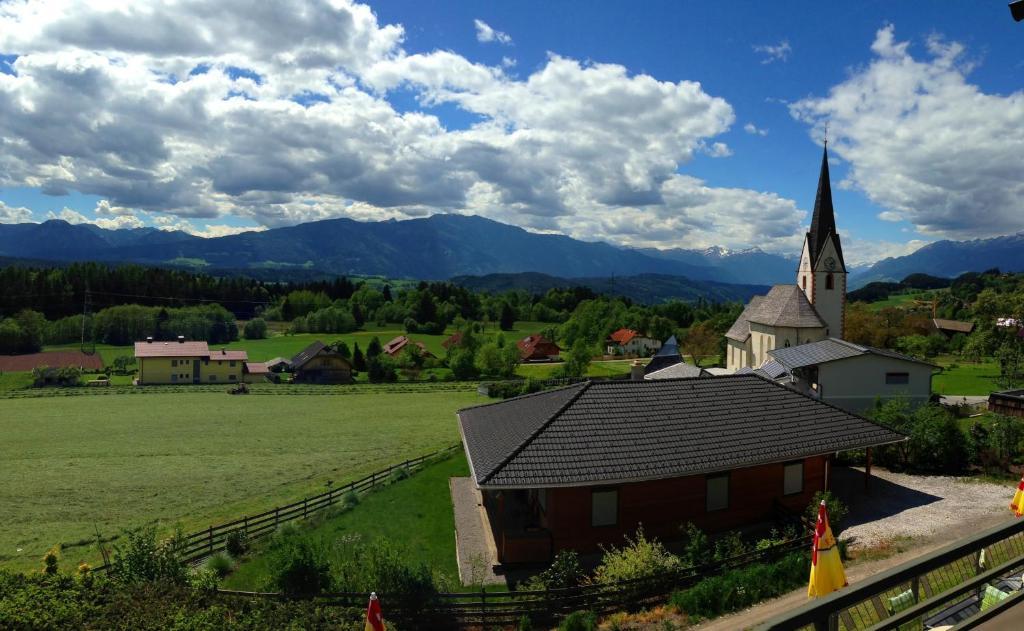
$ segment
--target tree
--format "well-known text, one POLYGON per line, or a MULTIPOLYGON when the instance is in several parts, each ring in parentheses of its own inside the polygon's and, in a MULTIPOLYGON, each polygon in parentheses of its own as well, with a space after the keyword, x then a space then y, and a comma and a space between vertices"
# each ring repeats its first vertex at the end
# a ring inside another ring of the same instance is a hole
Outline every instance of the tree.
POLYGON ((365 317, 363 312, 359 304, 353 302, 351 305, 351 312, 352 316, 356 323, 357 327, 362 327, 365 322, 365 317))
POLYGON ((481 374, 494 377, 509 378, 513 376, 516 368, 521 360, 518 348, 511 344, 500 346, 494 341, 481 346, 476 355, 476 366, 481 374))
POLYGON ((352 359, 352 352, 349 347, 345 341, 338 341, 335 345, 337 352, 343 357, 347 359, 352 359))
POLYGON ((582 339, 578 339, 571 348, 567 358, 561 368, 561 375, 568 378, 580 378, 586 375, 592 356, 592 350, 588 344, 582 339))
POLYGON ((382 292, 382 297, 385 302, 392 302, 393 300, 391 290, 389 285, 384 285, 382 292))
POLYGON ((255 318, 248 321, 244 328, 244 337, 247 339, 263 339, 267 337, 267 331, 268 329, 266 321, 262 318, 255 318))
POLYGON ((705 321, 692 326, 687 333, 683 341, 683 347, 692 357, 695 365, 699 367, 702 359, 707 356, 711 356, 718 352, 720 336, 716 334, 712 326, 709 322, 705 321))
POLYGON ((367 361, 367 374, 370 382, 375 383, 394 382, 398 379, 394 361, 386 355, 380 354, 367 361))
POLYGON ((362 351, 359 346, 358 341, 354 345, 352 356, 353 368, 356 370, 362 372, 367 369, 366 360, 362 351))
POLYGON ((381 343, 378 337, 374 336, 370 341, 367 348, 366 355, 367 361, 380 355, 383 351, 381 343))
POLYGON ((514 328, 515 318, 515 314, 511 306, 507 302, 503 302, 500 313, 499 324, 501 330, 506 331, 512 330, 514 328))
POLYGON ((655 315, 651 319, 649 324, 648 332, 653 338, 663 342, 672 335, 675 329, 675 322, 667 317, 655 315))
POLYGON ((127 372, 128 366, 132 366, 136 365, 136 358, 131 355, 121 355, 116 357, 115 357, 112 363, 114 370, 122 374, 127 372))
POLYGON ((477 368, 475 362, 475 355, 472 349, 463 346, 459 346, 451 350, 448 361, 448 365, 456 379, 465 380, 475 378, 478 374, 477 368))

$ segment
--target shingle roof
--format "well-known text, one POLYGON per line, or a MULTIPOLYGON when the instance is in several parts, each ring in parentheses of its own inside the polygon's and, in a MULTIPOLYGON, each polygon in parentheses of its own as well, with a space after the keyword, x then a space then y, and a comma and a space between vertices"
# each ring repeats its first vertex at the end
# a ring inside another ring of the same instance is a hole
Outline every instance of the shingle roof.
POLYGON ((270 371, 266 364, 261 362, 245 362, 245 371, 251 374, 269 374, 270 371))
POLYGON ((184 342, 172 341, 158 341, 148 342, 135 342, 135 357, 141 358, 154 357, 207 357, 210 353, 207 343, 203 341, 188 341, 184 342))
POLYGON ((485 488, 534 488, 627 482, 687 476, 897 442, 906 436, 753 374, 699 379, 589 382, 459 411, 460 429, 476 483, 485 488))
POLYGON ((787 368, 792 369, 835 361, 863 355, 872 354, 915 363, 930 364, 910 356, 904 355, 891 350, 855 344, 851 342, 834 338, 830 338, 820 341, 767 351, 770 357, 787 368))
POLYGON ((296 370, 313 358, 322 350, 325 348, 325 344, 321 340, 316 340, 293 357, 290 362, 291 369, 296 370))
POLYGON ((746 306, 741 314, 726 333, 726 337, 741 342, 745 342, 750 335, 749 316, 754 312, 764 299, 764 296, 754 296, 746 306))
POLYGON ((748 317, 750 321, 772 326, 802 328, 817 328, 826 326, 801 289, 795 285, 774 285, 764 298, 748 317))
POLYGON ((970 322, 960 321, 945 319, 932 319, 933 325, 936 329, 964 333, 970 333, 974 327, 974 323, 970 322))
POLYGON ((684 361, 680 354, 678 344, 676 337, 673 335, 666 340, 658 351, 645 366, 645 375, 655 372, 684 361))
POLYGON ((209 356, 210 360, 229 361, 247 361, 247 351, 243 350, 238 350, 220 349, 210 351, 209 356))
POLYGON ((621 345, 626 344, 635 337, 639 335, 639 332, 626 328, 621 328, 611 333, 608 339, 621 345))
POLYGON ((787 367, 772 359, 767 359, 760 367, 753 371, 754 372, 770 379, 775 380, 787 375, 789 371, 787 367))
POLYGON ((658 379, 689 378, 708 376, 705 370, 696 366, 681 361, 672 365, 646 373, 644 379, 658 379))

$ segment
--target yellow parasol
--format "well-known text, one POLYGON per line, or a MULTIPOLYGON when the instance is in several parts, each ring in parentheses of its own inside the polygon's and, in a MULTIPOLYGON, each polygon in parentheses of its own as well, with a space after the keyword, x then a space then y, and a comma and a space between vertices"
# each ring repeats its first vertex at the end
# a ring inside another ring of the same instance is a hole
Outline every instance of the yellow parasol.
POLYGON ((813 542, 812 559, 808 589, 808 598, 822 597, 847 585, 844 571, 837 544, 829 524, 826 505, 824 499, 820 504, 813 542))
POLYGON ((1013 497, 1010 508, 1018 518, 1024 515, 1024 478, 1022 478, 1013 497))

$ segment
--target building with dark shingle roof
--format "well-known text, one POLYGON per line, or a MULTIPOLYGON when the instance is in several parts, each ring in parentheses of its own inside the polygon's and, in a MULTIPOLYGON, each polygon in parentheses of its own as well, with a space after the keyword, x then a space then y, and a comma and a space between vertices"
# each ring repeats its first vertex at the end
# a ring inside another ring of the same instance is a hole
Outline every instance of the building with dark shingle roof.
POLYGON ((668 367, 683 362, 683 358, 680 352, 679 346, 676 336, 672 335, 663 343, 658 351, 644 367, 644 371, 645 375, 668 367))
POLYGON ((830 456, 840 451, 866 448, 905 440, 903 435, 756 375, 693 379, 587 382, 459 411, 459 426, 474 481, 480 492, 501 562, 545 561, 559 549, 596 550, 599 545, 618 543, 642 523, 646 532, 661 538, 677 538, 679 525, 691 521, 709 532, 730 529, 765 520, 778 503, 796 512, 804 509, 815 492, 825 489, 830 456))
POLYGON ((317 340, 312 343, 293 357, 290 363, 294 382, 301 383, 326 384, 338 384, 351 383, 353 379, 353 368, 351 362, 334 349, 317 340))
POLYGON ((961 334, 968 335, 973 331, 975 323, 971 322, 934 318, 933 317, 932 324, 936 331, 950 338, 957 334, 961 334))
POLYGON ((932 377, 938 366, 891 350, 856 344, 845 340, 830 338, 818 342, 768 351, 769 362, 781 365, 788 373, 789 379, 785 381, 793 388, 842 408, 855 412, 862 412, 872 407, 877 400, 903 398, 913 405, 925 404, 930 398, 932 377))

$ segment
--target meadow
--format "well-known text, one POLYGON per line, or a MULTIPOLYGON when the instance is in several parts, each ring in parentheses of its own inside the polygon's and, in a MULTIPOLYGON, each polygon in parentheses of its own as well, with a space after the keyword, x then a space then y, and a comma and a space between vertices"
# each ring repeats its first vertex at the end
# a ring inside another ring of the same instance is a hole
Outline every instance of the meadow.
MULTIPOLYGON (((448 478, 470 475, 465 454, 459 451, 455 456, 431 465, 409 477, 363 496, 357 506, 336 516, 298 524, 297 537, 335 541, 346 536, 366 543, 382 537, 400 548, 409 563, 424 563, 451 579, 454 588, 459 590, 458 569, 456 557, 454 516, 448 478)), ((223 583, 225 588, 245 590, 275 590, 269 583, 269 554, 259 550, 245 559, 223 583)))
POLYGON ((37 568, 44 550, 63 543, 65 563, 99 560, 94 542, 97 530, 106 539, 126 528, 156 522, 165 532, 175 524, 193 530, 293 501, 390 465, 459 442, 454 411, 486 400, 472 392, 383 390, 355 395, 265 395, 231 396, 221 392, 181 392, 13 399, 1 400, 0 431, 0 504, 4 511, 4 527, 0 529, 0 566, 16 569, 37 568))
POLYGON ((993 360, 987 360, 975 363, 966 361, 961 358, 953 356, 941 356, 931 361, 943 367, 943 371, 935 375, 932 382, 933 393, 945 395, 987 395, 993 391, 1005 389, 999 383, 1000 371, 998 363, 993 360))

